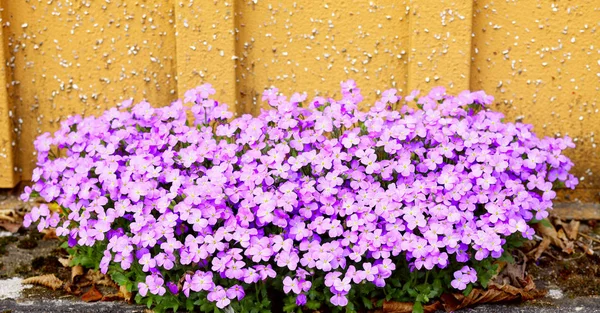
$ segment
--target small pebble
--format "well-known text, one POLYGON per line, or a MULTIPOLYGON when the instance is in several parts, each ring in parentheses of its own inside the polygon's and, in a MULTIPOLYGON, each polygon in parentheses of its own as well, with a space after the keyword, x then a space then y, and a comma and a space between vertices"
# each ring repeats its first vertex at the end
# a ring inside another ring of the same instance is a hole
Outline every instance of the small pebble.
POLYGON ((548 292, 547 296, 553 299, 557 299, 556 300, 563 298, 563 292, 559 289, 550 289, 548 292))

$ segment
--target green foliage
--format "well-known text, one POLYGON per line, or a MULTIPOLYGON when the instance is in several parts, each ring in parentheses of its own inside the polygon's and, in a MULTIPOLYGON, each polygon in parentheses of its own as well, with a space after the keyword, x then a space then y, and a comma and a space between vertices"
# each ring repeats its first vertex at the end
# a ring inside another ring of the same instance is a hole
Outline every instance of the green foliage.
MULTIPOLYGON (((353 287, 347 296, 349 303, 346 307, 330 307, 329 302, 333 295, 324 284, 324 276, 315 276, 311 277, 312 287, 307 293, 307 301, 304 307, 296 306, 296 295, 270 294, 269 287, 281 290, 283 276, 294 274, 286 270, 278 269, 277 278, 269 281, 269 286, 262 282, 252 285, 241 283, 247 295, 240 301, 234 300, 230 305, 234 312, 251 313, 268 313, 272 311, 275 300, 282 301, 283 312, 292 313, 300 313, 304 310, 353 313, 358 312, 366 312, 382 307, 384 301, 414 302, 413 312, 423 312, 424 306, 436 300, 445 292, 457 292, 449 286, 454 278, 452 274, 466 264, 477 270, 478 280, 475 284, 469 284, 463 292, 466 296, 475 288, 486 288, 498 269, 497 261, 513 262, 512 252, 514 248, 522 245, 525 240, 521 235, 513 235, 506 238, 505 251, 500 259, 488 258, 477 262, 472 257, 468 263, 451 262, 449 266, 443 269, 435 268, 428 271, 423 269, 410 271, 408 262, 402 257, 396 263, 396 269, 391 277, 387 279, 385 287, 379 288, 371 283, 364 282, 353 287)), ((156 312, 173 312, 180 310, 209 313, 223 312, 213 302, 207 301, 207 292, 191 292, 189 299, 180 292, 174 295, 168 291, 162 297, 148 293, 145 297, 137 294, 134 298, 137 303, 152 308, 156 312)), ((82 246, 69 247, 65 241, 62 246, 73 256, 72 265, 81 265, 87 268, 98 268, 107 244, 96 243, 93 247, 82 246)), ((138 283, 143 282, 147 274, 143 272, 139 264, 134 262, 130 269, 124 270, 117 264, 111 264, 107 272, 118 285, 126 287, 128 291, 136 293, 138 283)), ((180 281, 184 274, 197 269, 191 266, 181 267, 170 271, 161 273, 170 281, 180 281)), ((228 281, 217 277, 214 282, 228 288, 228 281)), ((472 256, 476 251, 468 251, 472 256)))

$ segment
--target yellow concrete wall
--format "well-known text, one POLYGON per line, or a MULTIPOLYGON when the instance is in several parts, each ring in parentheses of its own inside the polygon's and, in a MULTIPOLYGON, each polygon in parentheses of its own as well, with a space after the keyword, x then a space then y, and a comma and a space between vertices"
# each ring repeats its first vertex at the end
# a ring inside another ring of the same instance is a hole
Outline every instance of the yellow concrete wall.
POLYGON ((508 120, 519 119, 534 124, 536 133, 549 136, 568 135, 575 139, 577 150, 567 152, 576 165, 574 173, 581 179, 580 189, 600 188, 600 155, 595 138, 600 132, 600 0, 559 1, 498 1, 484 0, 475 2, 473 24, 473 61, 471 69, 471 88, 485 90, 496 97, 495 109, 506 113, 508 120))
POLYGON ((509 120, 521 119, 535 125, 535 130, 542 135, 571 135, 579 146, 569 154, 576 163, 576 175, 583 178, 582 190, 589 192, 600 188, 600 159, 593 133, 600 131, 600 118, 597 105, 600 85, 600 0, 565 1, 427 0, 332 1, 254 0, 116 0, 104 1, 80 0, 1 0, 3 53, 7 62, 3 78, 9 89, 0 93, 0 187, 10 187, 20 180, 29 180, 34 164, 33 140, 40 132, 56 130, 60 119, 70 114, 98 114, 125 98, 147 99, 156 105, 168 104, 188 88, 204 82, 213 82, 219 99, 231 105, 238 113, 259 111, 261 90, 276 85, 282 92, 305 91, 310 95, 338 95, 340 80, 355 79, 364 93, 367 107, 383 89, 394 87, 405 93, 415 88, 426 89, 442 84, 455 93, 464 89, 483 89, 497 98, 495 109, 506 113, 509 120))

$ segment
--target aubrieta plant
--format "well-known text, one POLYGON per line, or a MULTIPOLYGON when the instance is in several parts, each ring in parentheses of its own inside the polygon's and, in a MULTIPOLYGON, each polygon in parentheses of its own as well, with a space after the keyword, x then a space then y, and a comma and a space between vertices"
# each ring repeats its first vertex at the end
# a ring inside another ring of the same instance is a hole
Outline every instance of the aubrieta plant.
POLYGON ((226 105, 211 99, 214 89, 207 84, 187 92, 184 99, 158 109, 144 101, 132 107, 129 100, 97 117, 69 117, 54 135, 43 134, 34 142, 39 157, 31 188, 25 189, 24 200, 34 195, 58 204, 59 213, 42 204, 25 217, 25 227, 36 222, 39 230, 53 226, 74 258, 73 263, 97 268, 137 294, 135 300, 160 311, 182 308, 205 312, 333 311, 365 311, 381 305, 384 300, 413 301, 415 311, 445 292, 469 291, 474 287, 485 287, 496 270, 495 259, 510 258, 509 249, 535 233, 530 225, 546 217, 556 195, 553 187, 575 187, 577 180, 569 171, 573 164, 562 152, 573 144, 569 138, 537 138, 530 125, 503 122, 503 115, 486 108, 494 99, 480 91, 448 95, 441 86, 420 97, 414 91, 402 101, 394 89, 385 91, 367 113, 357 110, 363 97, 353 81, 342 82, 341 100, 318 97, 310 101, 297 92, 289 99, 270 88, 262 97, 272 108, 255 117, 247 114, 234 118, 226 105), (195 119, 188 124, 188 111, 195 119))

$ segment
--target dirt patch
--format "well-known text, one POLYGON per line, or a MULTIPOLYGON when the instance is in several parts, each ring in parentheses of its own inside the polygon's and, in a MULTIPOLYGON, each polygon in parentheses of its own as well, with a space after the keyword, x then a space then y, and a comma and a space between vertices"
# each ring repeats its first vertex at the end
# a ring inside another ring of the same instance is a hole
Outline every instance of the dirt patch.
POLYGON ((38 271, 42 273, 57 273, 62 265, 58 260, 57 256, 40 256, 42 257, 37 257, 32 260, 31 264, 33 271, 38 271))
POLYGON ((28 250, 36 248, 38 246, 38 242, 43 236, 44 235, 40 233, 35 231, 32 231, 26 235, 24 238, 20 239, 17 245, 18 248, 28 250))
POLYGON ((9 236, 1 237, 0 238, 0 255, 4 255, 8 252, 7 251, 6 249, 8 245, 14 242, 18 241, 18 238, 14 236, 10 235, 9 236))
POLYGON ((554 258, 549 255, 543 255, 537 262, 528 264, 528 271, 535 279, 537 285, 541 288, 558 288, 564 292, 568 298, 600 295, 600 256, 596 255, 574 255, 562 259, 558 258, 554 258))
POLYGON ((63 268, 58 262, 58 258, 66 254, 63 250, 59 248, 59 241, 55 239, 47 240, 42 239, 43 235, 38 233, 36 229, 34 231, 13 234, 13 236, 0 238, 0 251, 4 251, 0 256, 0 278, 20 277, 24 278, 46 273, 54 273, 61 277, 68 278, 70 274, 68 269, 63 268), (24 246, 23 242, 28 242, 24 246))

